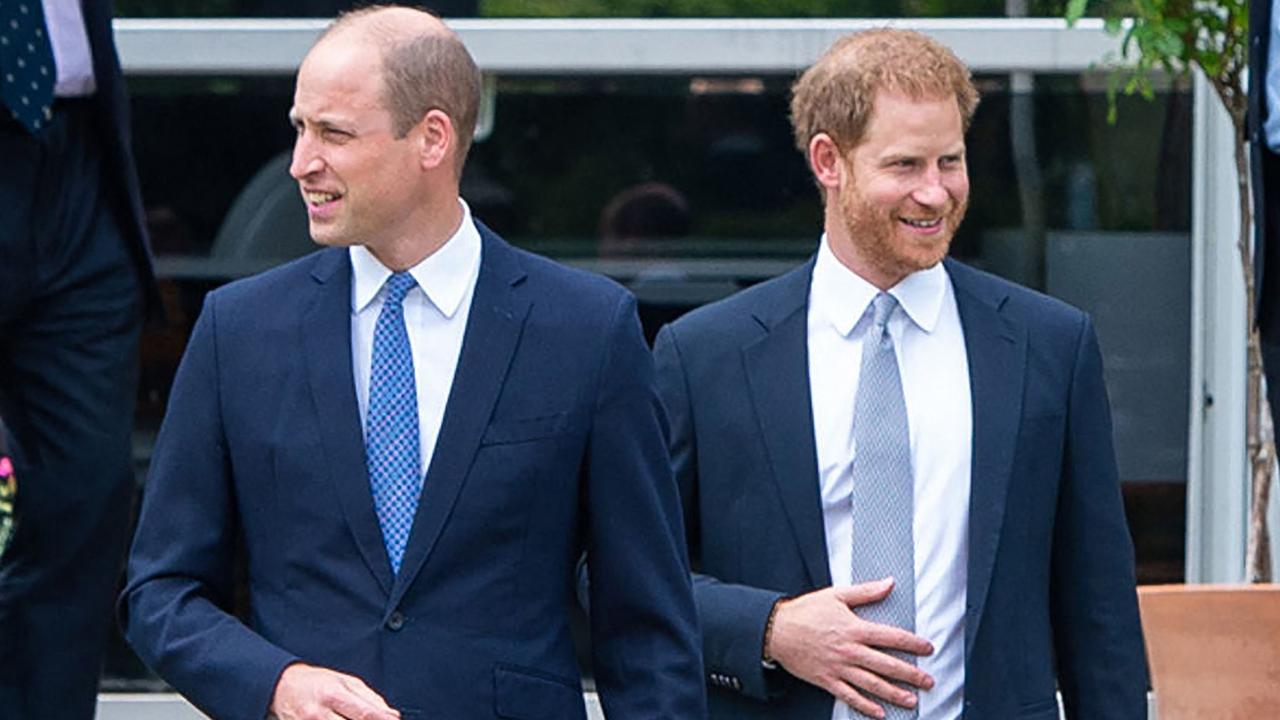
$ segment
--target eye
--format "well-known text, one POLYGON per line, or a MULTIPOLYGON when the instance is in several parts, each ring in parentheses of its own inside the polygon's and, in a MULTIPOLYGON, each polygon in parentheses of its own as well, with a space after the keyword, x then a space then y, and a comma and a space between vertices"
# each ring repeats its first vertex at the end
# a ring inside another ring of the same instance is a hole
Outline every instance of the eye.
POLYGON ((345 143, 353 137, 351 133, 335 128, 329 127, 322 130, 322 136, 326 141, 338 144, 345 143))

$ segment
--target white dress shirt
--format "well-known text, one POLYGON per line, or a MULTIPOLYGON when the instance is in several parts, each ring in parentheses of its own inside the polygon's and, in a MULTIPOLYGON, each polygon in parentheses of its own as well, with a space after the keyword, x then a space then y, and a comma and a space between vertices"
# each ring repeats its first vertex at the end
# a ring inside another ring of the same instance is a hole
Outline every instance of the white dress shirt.
MULTIPOLYGON (((409 270, 418 284, 406 294, 403 304, 406 327, 412 351, 419 417, 421 471, 425 476, 430 466, 458 361, 481 260, 481 239, 465 202, 461 201, 463 217, 458 229, 442 247, 409 270)), ((357 245, 349 249, 353 275, 351 333, 354 380, 362 428, 367 417, 374 331, 386 294, 384 283, 392 273, 363 246, 357 245)))
MULTIPOLYGON (((888 321, 901 376, 908 419, 914 494, 913 528, 915 569, 916 633, 934 644, 935 654, 919 658, 918 666, 936 679, 933 690, 919 692, 919 717, 928 720, 953 720, 963 711, 965 610, 967 590, 968 514, 971 466, 972 414, 967 355, 953 288, 943 264, 908 276, 889 291, 899 303, 888 321)), ((809 376, 826 540, 833 585, 848 585, 852 577, 852 508, 853 414, 860 373, 863 340, 873 323, 868 308, 879 290, 843 265, 833 254, 824 235, 815 263, 809 295, 808 324, 809 376)), ((833 714, 836 720, 848 718, 848 706, 837 700, 833 714)))
POLYGON ((95 80, 93 72, 92 57, 80 0, 41 0, 56 68, 55 97, 76 97, 92 95, 95 91, 95 80))

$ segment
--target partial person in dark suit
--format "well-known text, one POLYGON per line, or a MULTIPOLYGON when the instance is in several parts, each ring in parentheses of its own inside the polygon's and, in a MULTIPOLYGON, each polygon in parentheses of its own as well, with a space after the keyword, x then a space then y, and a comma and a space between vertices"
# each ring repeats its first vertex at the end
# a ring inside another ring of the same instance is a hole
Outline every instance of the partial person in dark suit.
POLYGON ((18 518, 12 548, 0 567, 0 714, 7 718, 92 718, 101 663, 123 556, 134 485, 130 450, 142 313, 154 289, 131 148, 126 96, 112 35, 108 0, 7 0, 0 4, 0 229, 0 409, 16 442, 15 465, 23 485, 15 507, 18 518))
POLYGON ((978 99, 967 70, 948 49, 918 33, 883 28, 844 37, 797 81, 791 106, 795 137, 824 196, 824 232, 816 257, 787 274, 689 314, 660 331, 655 346, 660 392, 669 413, 673 459, 683 500, 713 718, 818 720, 871 717, 1056 720, 1060 688, 1069 719, 1145 719, 1147 678, 1136 600, 1133 553, 1119 490, 1099 349, 1089 318, 1065 304, 944 258, 967 207, 968 188, 964 134, 978 99))
POLYGON ((596 686, 610 720, 701 717, 706 710, 691 584, 652 366, 631 295, 607 279, 566 268, 508 245, 477 221, 458 195, 458 180, 477 117, 480 75, 461 41, 438 20, 416 9, 379 7, 343 15, 308 53, 299 71, 291 118, 298 132, 291 170, 307 203, 311 235, 328 249, 210 293, 178 372, 152 463, 120 610, 127 637, 147 664, 213 718, 551 718, 585 718, 584 698, 568 627, 575 563, 585 549, 596 562, 591 629, 596 686), (236 545, 247 554, 250 617, 244 622, 228 613, 236 545))
POLYGON ((1251 186, 1253 197, 1253 216, 1256 319, 1261 333, 1261 345, 1267 381, 1267 394, 1274 419, 1280 408, 1280 42, 1276 37, 1280 32, 1275 23, 1275 0, 1249 0, 1249 56, 1247 126, 1250 155, 1251 186))

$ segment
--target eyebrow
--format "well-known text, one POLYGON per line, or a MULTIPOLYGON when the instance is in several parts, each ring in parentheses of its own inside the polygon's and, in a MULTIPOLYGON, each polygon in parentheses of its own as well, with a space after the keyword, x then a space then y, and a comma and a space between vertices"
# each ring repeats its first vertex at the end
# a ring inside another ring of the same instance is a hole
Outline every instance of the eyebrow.
MULTIPOLYGON (((313 120, 312 123, 322 129, 334 129, 341 130, 345 132, 354 132, 355 128, 354 123, 338 118, 322 116, 313 120)), ((291 125, 295 126, 304 121, 295 108, 291 108, 288 114, 288 119, 291 125)))
MULTIPOLYGON (((917 152, 905 151, 898 151, 883 156, 879 158, 879 162, 884 163, 891 163, 903 160, 918 160, 924 158, 926 154, 917 152)), ((941 158, 956 157, 962 157, 966 155, 968 149, 963 144, 959 146, 939 152, 937 156, 941 158)))

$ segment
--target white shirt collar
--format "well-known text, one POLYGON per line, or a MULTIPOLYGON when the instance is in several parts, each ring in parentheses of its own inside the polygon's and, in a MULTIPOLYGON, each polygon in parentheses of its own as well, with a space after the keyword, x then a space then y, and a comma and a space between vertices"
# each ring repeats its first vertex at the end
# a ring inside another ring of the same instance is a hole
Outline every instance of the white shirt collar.
MULTIPOLYGON (((481 239, 466 202, 458 198, 463 212, 462 220, 454 234, 436 251, 408 270, 431 303, 446 317, 452 318, 462 302, 471 281, 478 269, 481 251, 481 239)), ((355 313, 361 312, 378 296, 392 271, 384 265, 363 245, 352 245, 349 250, 353 274, 352 308, 355 313)))
MULTIPOLYGON (((841 263, 830 248, 828 238, 823 234, 813 272, 810 295, 810 302, 832 325, 843 336, 848 336, 880 290, 841 263)), ((910 274, 887 291, 894 297, 910 319, 926 333, 931 333, 937 325, 945 297, 948 278, 942 262, 933 267, 910 274)))

